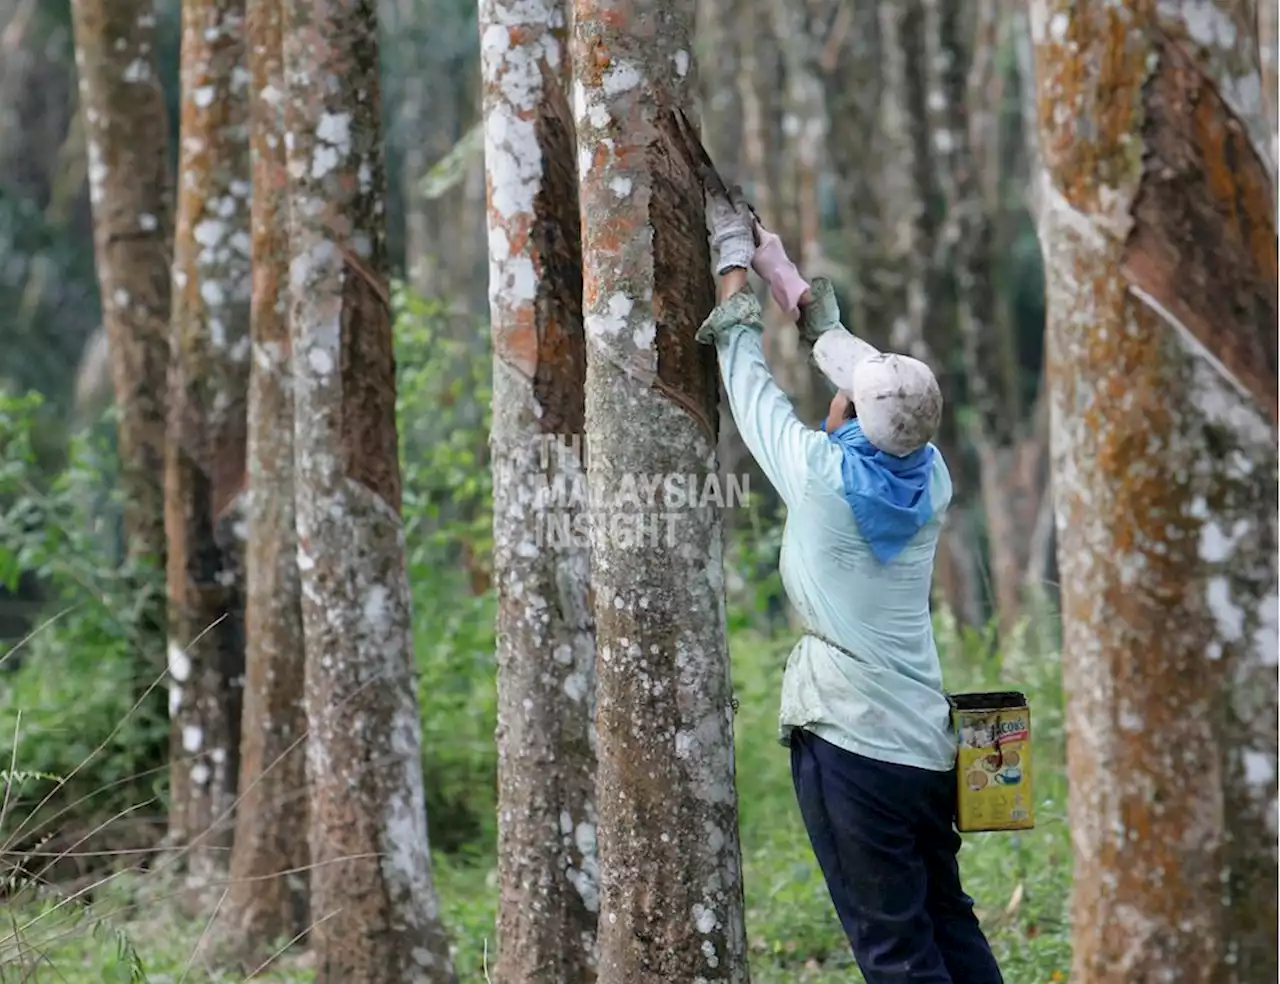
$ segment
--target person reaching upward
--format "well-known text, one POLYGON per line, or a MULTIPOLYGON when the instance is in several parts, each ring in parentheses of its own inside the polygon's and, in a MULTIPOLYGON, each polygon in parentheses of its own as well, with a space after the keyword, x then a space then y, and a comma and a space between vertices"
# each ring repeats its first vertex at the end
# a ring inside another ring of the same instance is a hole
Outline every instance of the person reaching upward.
POLYGON ((787 508, 779 566, 783 587, 806 629, 786 661, 778 737, 788 749, 800 813, 839 918, 867 984, 1004 984, 1000 970, 962 886, 957 857, 962 840, 955 828, 957 747, 932 627, 930 597, 936 544, 952 491, 947 465, 932 441, 941 420, 942 396, 932 370, 914 357, 880 352, 843 328, 831 283, 823 278, 806 285, 775 236, 761 225, 734 191, 728 199, 709 193, 707 207, 716 259, 717 305, 698 331, 698 341, 715 346, 732 416, 747 448, 787 508), (815 363, 837 390, 821 430, 804 425, 767 367, 762 348, 761 307, 748 286, 747 269, 754 266, 813 347, 815 363))

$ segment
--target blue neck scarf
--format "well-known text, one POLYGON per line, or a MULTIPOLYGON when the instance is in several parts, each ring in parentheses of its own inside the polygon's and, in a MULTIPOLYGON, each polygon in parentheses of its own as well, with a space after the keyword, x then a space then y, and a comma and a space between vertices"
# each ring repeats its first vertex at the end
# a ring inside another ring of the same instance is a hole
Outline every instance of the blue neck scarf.
POLYGON ((935 450, 931 443, 901 459, 874 447, 863 433, 857 418, 844 423, 827 436, 843 451, 842 473, 845 498, 851 508, 860 530, 878 561, 886 564, 899 554, 910 540, 933 516, 930 486, 935 450))

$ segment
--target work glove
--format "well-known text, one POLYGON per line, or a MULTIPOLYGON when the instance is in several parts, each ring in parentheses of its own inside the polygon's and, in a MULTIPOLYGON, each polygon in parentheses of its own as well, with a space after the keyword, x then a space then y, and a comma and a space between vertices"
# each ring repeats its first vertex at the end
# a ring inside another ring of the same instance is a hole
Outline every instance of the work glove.
POLYGON ((810 285, 802 278, 796 266, 787 255, 780 238, 757 222, 756 227, 759 237, 759 244, 752 259, 752 269, 769 284, 771 293, 781 309, 794 321, 799 318, 799 301, 810 285))
POLYGON ((843 329, 832 283, 826 277, 816 277, 810 287, 811 300, 805 306, 801 314, 798 325, 803 339, 813 344, 824 332, 835 329, 843 329))
POLYGON ((711 230, 711 244, 716 253, 716 274, 721 275, 733 268, 749 269, 756 248, 755 221, 750 209, 742 197, 740 189, 736 186, 729 190, 729 197, 709 189, 705 190, 707 220, 711 230))

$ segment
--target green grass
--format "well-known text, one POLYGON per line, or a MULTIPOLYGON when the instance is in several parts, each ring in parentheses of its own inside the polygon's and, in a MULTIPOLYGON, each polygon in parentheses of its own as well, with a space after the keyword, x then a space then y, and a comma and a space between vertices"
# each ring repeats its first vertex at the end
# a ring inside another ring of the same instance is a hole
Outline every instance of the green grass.
MULTIPOLYGON (((794 802, 786 751, 776 741, 778 689, 789 643, 740 634, 733 642, 735 688, 740 705, 735 727, 752 977, 755 984, 833 984, 860 980, 815 863, 794 802)), ((969 835, 960 855, 963 878, 989 934, 1007 980, 1027 984, 1064 980, 1070 963, 1066 908, 1070 885, 1070 846, 1065 825, 1061 698, 1055 657, 1005 654, 1006 673, 1001 675, 973 642, 939 636, 947 656, 947 684, 953 689, 972 689, 999 684, 1024 688, 1032 699, 1035 726, 1034 773, 1038 826, 1031 832, 969 835)), ((155 875, 121 876, 96 892, 92 907, 75 902, 0 902, 0 984, 109 984, 133 980, 164 984, 243 981, 244 974, 213 970, 196 953, 208 920, 183 920, 169 901, 171 886, 155 875)), ((437 858, 437 878, 461 979, 469 984, 483 981, 486 947, 492 948, 496 887, 491 858, 464 866, 443 856, 437 858)), ((305 954, 291 954, 254 980, 292 983, 311 980, 305 954)))

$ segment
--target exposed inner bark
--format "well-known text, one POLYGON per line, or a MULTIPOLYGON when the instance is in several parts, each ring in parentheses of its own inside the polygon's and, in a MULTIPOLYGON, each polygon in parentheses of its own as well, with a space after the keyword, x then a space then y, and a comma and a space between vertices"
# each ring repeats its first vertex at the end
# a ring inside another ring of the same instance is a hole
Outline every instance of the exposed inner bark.
POLYGON ((650 145, 649 159, 652 184, 649 208, 653 239, 654 288, 652 305, 656 328, 659 388, 693 415, 714 446, 719 432, 719 379, 714 348, 697 343, 693 334, 714 307, 714 287, 709 277, 696 273, 710 268, 710 257, 705 228, 701 183, 678 156, 666 153, 661 142, 650 145))
POLYGON ((399 513, 402 491, 398 460, 398 441, 395 417, 395 365, 394 342, 385 294, 369 281, 368 275, 348 261, 344 278, 341 323, 341 374, 344 397, 341 416, 341 443, 348 477, 362 484, 386 501, 390 508, 399 513))
POLYGON ((1125 276, 1182 324, 1273 421, 1277 421, 1277 245, 1273 191, 1266 163, 1259 159, 1245 131, 1209 79, 1175 40, 1162 38, 1158 65, 1143 91, 1143 177, 1132 210, 1134 224, 1122 259, 1125 276))
POLYGON ((536 365, 533 383, 534 397, 543 410, 540 424, 545 435, 582 434, 584 423, 584 387, 586 371, 586 351, 582 325, 582 272, 575 133, 567 107, 552 108, 549 102, 564 102, 559 86, 548 86, 548 93, 535 118, 535 132, 542 155, 543 179, 534 201, 534 225, 531 233, 541 267, 535 313, 537 332, 536 365))

